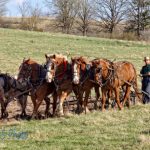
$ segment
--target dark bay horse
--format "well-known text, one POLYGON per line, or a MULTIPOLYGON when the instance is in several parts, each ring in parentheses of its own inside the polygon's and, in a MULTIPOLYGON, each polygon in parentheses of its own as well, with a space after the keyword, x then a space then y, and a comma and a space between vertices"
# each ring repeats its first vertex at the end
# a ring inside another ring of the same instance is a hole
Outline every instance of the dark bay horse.
MULTIPOLYGON (((50 101, 48 97, 46 97, 50 94, 53 94, 55 90, 55 86, 53 82, 51 83, 47 83, 45 80, 46 70, 43 66, 39 64, 35 61, 31 59, 26 59, 28 60, 24 60, 20 67, 19 73, 18 76, 18 81, 21 82, 27 81, 30 85, 31 88, 32 86, 31 95, 31 99, 33 103, 34 109, 33 107, 33 111, 32 118, 37 118, 38 113, 38 109, 44 99, 46 103, 45 117, 49 116, 49 111, 50 101)), ((53 109, 55 109, 55 107, 57 106, 53 105, 53 109)), ((54 97, 55 99, 55 96, 54 97)))
POLYGON ((128 103, 130 104, 129 99, 130 95, 130 91, 132 84, 136 94, 138 93, 137 82, 137 77, 135 68, 133 64, 129 62, 125 61, 122 61, 114 63, 106 59, 96 59, 92 61, 92 65, 94 69, 95 77, 95 81, 101 85, 102 95, 102 110, 104 110, 104 108, 106 100, 106 95, 109 90, 114 91, 117 104, 120 110, 122 109, 122 105, 124 106, 124 105, 128 99, 128 103), (126 89, 124 98, 123 103, 121 106, 119 95, 120 93, 120 87, 125 87, 125 89, 126 89))
POLYGON ((94 73, 91 67, 91 62, 88 61, 87 58, 80 56, 81 57, 76 57, 72 58, 72 65, 73 79, 73 83, 78 86, 80 97, 79 96, 80 101, 80 105, 82 109, 83 107, 83 102, 84 102, 84 109, 86 113, 88 110, 87 106, 88 102, 88 99, 92 88, 96 89, 95 90, 96 95, 95 108, 96 110, 97 106, 97 102, 100 97, 99 88, 99 84, 97 84, 94 80, 94 73), (83 95, 85 92, 85 96, 84 101, 83 101, 83 95))
POLYGON ((0 74, 0 95, 1 111, 1 118, 7 118, 8 114, 6 110, 7 105, 8 105, 11 100, 11 98, 12 90, 25 89, 26 86, 21 85, 15 78, 7 74, 0 74))
POLYGON ((61 54, 54 54, 50 55, 45 55, 46 59, 47 72, 46 79, 48 83, 54 82, 56 87, 57 99, 58 97, 59 104, 57 108, 57 113, 59 116, 63 116, 64 115, 63 104, 65 100, 72 91, 74 91, 76 95, 78 95, 77 94, 73 86, 72 81, 72 77, 71 64, 68 62, 67 57, 61 54))

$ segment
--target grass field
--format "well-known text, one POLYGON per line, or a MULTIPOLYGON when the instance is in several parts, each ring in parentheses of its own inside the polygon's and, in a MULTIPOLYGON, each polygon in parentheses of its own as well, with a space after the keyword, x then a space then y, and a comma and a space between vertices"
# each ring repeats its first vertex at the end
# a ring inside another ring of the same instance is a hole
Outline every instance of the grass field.
MULTIPOLYGON (((0 123, 0 150, 9 150, 32 149, 36 150, 63 149, 67 150, 76 149, 80 149, 117 150, 121 150, 125 149, 134 150, 150 150, 150 105, 138 105, 132 107, 130 110, 126 109, 122 111, 114 110, 107 111, 103 113, 101 112, 94 112, 87 115, 77 115, 67 118, 57 118, 38 121, 17 121, 4 123, 0 123), (26 132, 28 137, 24 140, 20 140, 14 137, 13 138, 9 136, 4 140, 2 137, 4 129, 9 134, 13 129, 19 133, 26 132)), ((130 61, 135 65, 138 73, 143 63, 143 57, 150 54, 150 43, 140 42, 133 42, 113 40, 95 38, 91 38, 67 35, 47 33, 30 32, 17 30, 0 29, 0 68, 1 72, 8 72, 11 74, 16 74, 21 63, 24 57, 28 58, 28 57, 32 58, 41 63, 45 62, 44 53, 54 53, 58 52, 66 54, 66 51, 70 52, 71 56, 80 55, 86 56, 90 59, 97 57, 104 57, 113 60, 126 60, 130 61)))

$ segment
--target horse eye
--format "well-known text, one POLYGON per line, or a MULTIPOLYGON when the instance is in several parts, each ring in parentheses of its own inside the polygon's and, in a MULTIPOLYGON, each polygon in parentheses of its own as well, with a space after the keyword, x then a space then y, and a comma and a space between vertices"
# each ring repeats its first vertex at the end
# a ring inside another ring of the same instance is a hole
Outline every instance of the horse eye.
POLYGON ((54 65, 52 65, 51 69, 54 69, 54 65))
POLYGON ((97 72, 99 73, 101 70, 101 68, 97 68, 96 71, 97 72))

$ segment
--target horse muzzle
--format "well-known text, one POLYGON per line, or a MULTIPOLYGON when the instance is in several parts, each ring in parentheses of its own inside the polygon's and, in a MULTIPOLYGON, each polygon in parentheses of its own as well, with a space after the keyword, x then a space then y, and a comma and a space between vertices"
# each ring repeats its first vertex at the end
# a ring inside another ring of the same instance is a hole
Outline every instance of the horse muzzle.
POLYGON ((75 78, 73 79, 73 83, 77 85, 78 83, 79 85, 79 79, 75 78))
POLYGON ((49 83, 51 83, 53 79, 52 76, 52 74, 51 76, 48 72, 46 76, 46 81, 49 83))

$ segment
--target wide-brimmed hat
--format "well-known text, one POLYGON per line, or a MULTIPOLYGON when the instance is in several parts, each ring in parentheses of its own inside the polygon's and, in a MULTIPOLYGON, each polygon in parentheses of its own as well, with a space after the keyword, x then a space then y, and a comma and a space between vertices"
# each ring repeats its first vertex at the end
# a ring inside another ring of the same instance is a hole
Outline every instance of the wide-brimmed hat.
POLYGON ((150 60, 150 57, 146 56, 145 58, 144 56, 144 62, 146 60, 150 60))

